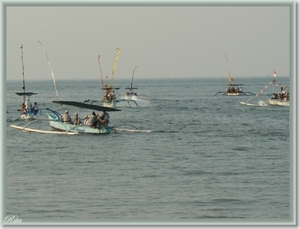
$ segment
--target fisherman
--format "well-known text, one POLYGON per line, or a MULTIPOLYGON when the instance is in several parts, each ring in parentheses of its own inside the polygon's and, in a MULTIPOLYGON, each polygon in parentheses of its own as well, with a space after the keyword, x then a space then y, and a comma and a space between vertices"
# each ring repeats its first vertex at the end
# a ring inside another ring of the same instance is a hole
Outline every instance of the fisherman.
POLYGON ((100 117, 100 121, 103 126, 107 127, 109 122, 110 115, 105 111, 104 110, 100 117))
POLYGON ((38 104, 37 106, 37 102, 34 102, 34 106, 33 106, 31 111, 34 113, 35 116, 38 112, 39 110, 38 104))
POLYGON ((85 115, 84 118, 84 122, 83 123, 84 125, 88 125, 89 116, 85 115))
POLYGON ((78 125, 82 124, 82 122, 78 114, 79 113, 75 113, 75 116, 73 121, 74 125, 78 125))
POLYGON ((21 107, 21 113, 25 114, 26 112, 26 106, 24 102, 21 107))
POLYGON ((89 118, 87 122, 87 125, 91 126, 92 128, 92 126, 96 127, 97 123, 97 117, 94 111, 93 111, 91 116, 89 118))
POLYGON ((66 110, 64 115, 62 117, 63 122, 66 123, 73 124, 72 120, 68 112, 68 110, 66 110))
POLYGON ((28 113, 32 111, 31 110, 32 105, 29 99, 29 97, 27 97, 27 99, 25 103, 26 110, 28 113))

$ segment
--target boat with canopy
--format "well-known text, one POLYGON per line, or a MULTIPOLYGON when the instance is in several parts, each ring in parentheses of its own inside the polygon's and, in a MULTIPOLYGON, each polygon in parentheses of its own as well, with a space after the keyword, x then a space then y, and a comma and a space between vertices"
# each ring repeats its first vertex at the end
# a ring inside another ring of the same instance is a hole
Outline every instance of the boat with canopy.
POLYGON ((228 79, 229 82, 227 87, 225 91, 221 92, 221 91, 216 93, 215 95, 221 94, 222 95, 234 96, 247 95, 255 95, 254 93, 250 92, 244 92, 242 86, 244 84, 235 84, 233 83, 234 79, 231 75, 230 67, 228 59, 226 55, 226 54, 223 55, 225 56, 227 63, 229 76, 228 79))
MULTIPOLYGON (((46 112, 48 119, 40 120, 35 120, 29 123, 23 127, 14 125, 11 125, 12 128, 24 130, 25 131, 43 133, 56 133, 61 134, 61 132, 68 134, 83 134, 81 133, 90 134, 108 134, 113 131, 114 131, 114 127, 109 126, 100 124, 97 116, 95 116, 95 122, 90 125, 81 124, 77 125, 72 122, 64 122, 63 117, 58 111, 48 108, 45 109, 49 112, 46 112), (28 128, 29 125, 38 121, 49 121, 50 126, 55 132, 50 131, 28 128)), ((120 111, 119 109, 111 108, 90 104, 83 103, 74 101, 52 101, 57 104, 77 107, 85 109, 90 109, 96 111, 120 111)))
MULTIPOLYGON (((149 133, 153 130, 145 130, 122 128, 118 128, 114 126, 110 126, 99 122, 100 115, 96 121, 96 122, 91 125, 82 123, 78 125, 71 123, 64 122, 63 116, 57 111, 49 108, 45 109, 49 112, 46 112, 48 119, 37 119, 23 126, 14 125, 10 125, 11 128, 22 130, 27 132, 31 132, 51 134, 64 134, 68 135, 83 134, 108 134, 112 132, 128 132, 149 133), (49 121, 52 130, 45 130, 30 128, 27 126, 40 121, 49 121)), ((66 101, 52 101, 55 103, 62 105, 77 107, 83 109, 89 109, 95 111, 106 111, 104 112, 120 111, 119 109, 91 104, 87 104, 86 102, 66 101)))
POLYGON ((105 95, 103 97, 102 102, 104 107, 115 107, 117 102, 117 98, 115 92, 115 90, 117 90, 120 88, 114 88, 113 86, 115 70, 116 70, 118 60, 121 53, 120 49, 118 47, 117 50, 117 54, 113 67, 111 79, 109 87, 107 84, 107 79, 108 77, 106 75, 106 84, 104 85, 101 68, 100 61, 100 55, 98 55, 98 61, 101 74, 102 84, 102 89, 105 93, 105 95))
POLYGON ((38 110, 34 111, 34 110, 30 101, 30 96, 35 95, 38 93, 30 92, 26 92, 25 83, 24 65, 23 56, 23 46, 22 44, 20 48, 21 50, 22 69, 23 84, 22 87, 23 91, 21 92, 16 92, 17 95, 22 96, 23 96, 23 103, 20 109, 17 110, 21 112, 20 117, 21 119, 28 120, 34 119, 36 118, 38 114, 38 110))

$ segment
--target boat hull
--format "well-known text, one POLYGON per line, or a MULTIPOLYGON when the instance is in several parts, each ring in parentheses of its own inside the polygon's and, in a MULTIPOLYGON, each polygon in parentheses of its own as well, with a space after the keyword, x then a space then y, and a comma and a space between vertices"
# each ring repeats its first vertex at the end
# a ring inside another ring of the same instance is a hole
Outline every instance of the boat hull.
POLYGON ((275 105, 280 106, 290 106, 290 102, 288 101, 287 101, 280 99, 269 99, 268 101, 270 105, 274 105, 277 106, 275 105))
POLYGON ((103 102, 103 106, 106 107, 112 108, 116 107, 116 102, 117 104, 116 100, 114 100, 110 102, 104 101, 103 102))
POLYGON ((228 96, 239 96, 241 94, 239 93, 227 93, 228 96))
POLYGON ((92 127, 85 125, 76 125, 65 123, 63 123, 61 119, 54 115, 55 114, 46 113, 49 119, 50 124, 51 128, 58 131, 73 132, 80 133, 99 134, 109 134, 114 129, 111 127, 99 127, 101 128, 92 127))
POLYGON ((32 120, 37 118, 36 115, 35 115, 31 113, 27 113, 25 114, 21 114, 20 118, 24 120, 32 120))

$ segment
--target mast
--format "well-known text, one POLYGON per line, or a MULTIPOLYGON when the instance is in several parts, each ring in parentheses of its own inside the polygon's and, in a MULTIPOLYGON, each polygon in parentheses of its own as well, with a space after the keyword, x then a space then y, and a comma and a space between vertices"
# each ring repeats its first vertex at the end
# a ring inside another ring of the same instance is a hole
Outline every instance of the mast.
POLYGON ((100 62, 100 55, 98 55, 98 60, 99 68, 101 76, 102 85, 102 89, 105 85, 104 84, 102 73, 100 62))
POLYGON ((24 70, 23 55, 23 46, 22 44, 20 48, 21 50, 21 55, 22 65, 22 69, 23 83, 22 90, 23 88, 23 94, 24 92, 23 97, 23 103, 25 103, 25 83, 24 70))
POLYGON ((112 76, 110 84, 110 93, 113 87, 114 73, 117 66, 117 62, 121 52, 119 48, 115 49, 118 51, 114 64, 112 72, 112 76))
POLYGON ((136 65, 133 71, 131 83, 131 89, 133 88, 132 84, 133 86, 133 79, 135 71, 135 70, 137 67, 136 65))
POLYGON ((273 74, 274 78, 273 79, 273 93, 275 93, 275 85, 276 79, 275 81, 276 76, 276 72, 274 69, 273 74))
POLYGON ((40 41, 37 41, 42 47, 44 51, 45 56, 49 66, 53 80, 54 86, 55 86, 56 94, 57 98, 59 99, 58 91, 57 90, 56 83, 55 79, 54 74, 51 67, 50 61, 49 59, 45 48, 40 41))
POLYGON ((233 81, 235 80, 231 77, 230 67, 228 59, 225 53, 224 55, 226 58, 228 68, 229 76, 228 80, 231 84, 232 82, 233 81))

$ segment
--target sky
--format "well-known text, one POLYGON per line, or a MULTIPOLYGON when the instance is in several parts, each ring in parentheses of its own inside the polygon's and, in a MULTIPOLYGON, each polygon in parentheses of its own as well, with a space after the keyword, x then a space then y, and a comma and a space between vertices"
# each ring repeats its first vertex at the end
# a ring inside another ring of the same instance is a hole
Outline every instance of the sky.
POLYGON ((134 6, 129 4, 121 6, 115 5, 108 6, 100 5, 87 6, 83 5, 48 6, 40 4, 39 6, 28 5, 20 6, 16 5, 6 7, 6 80, 22 80, 22 66, 20 45, 23 45, 24 74, 26 80, 52 80, 51 72, 42 47, 37 41, 41 42, 45 48, 56 80, 69 79, 100 79, 101 75, 98 60, 99 55, 103 77, 111 78, 118 47, 121 51, 113 79, 130 79, 136 65, 135 78, 144 79, 191 78, 223 77, 227 80, 229 72, 225 54, 228 58, 231 76, 236 79, 243 77, 257 77, 273 75, 273 70, 277 71, 277 76, 290 76, 291 52, 290 10, 288 5, 233 5, 201 4, 200 0, 197 5, 142 5, 134 6))

